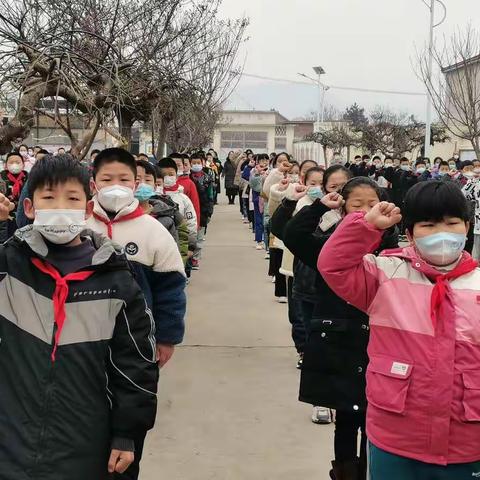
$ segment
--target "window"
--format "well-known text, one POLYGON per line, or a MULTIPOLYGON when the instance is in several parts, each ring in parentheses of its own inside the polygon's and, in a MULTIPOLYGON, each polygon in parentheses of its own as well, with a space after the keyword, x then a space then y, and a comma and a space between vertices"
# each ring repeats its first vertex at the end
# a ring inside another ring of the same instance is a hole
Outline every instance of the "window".
POLYGON ((275 140, 275 150, 286 150, 287 146, 287 144, 286 137, 276 137, 275 140))
POLYGON ((268 132, 255 132, 221 131, 221 148, 228 149, 240 149, 244 150, 249 148, 253 150, 258 149, 267 149, 268 141, 268 132))
POLYGON ((286 126, 276 126, 275 129, 275 135, 278 137, 286 136, 287 130, 286 126))

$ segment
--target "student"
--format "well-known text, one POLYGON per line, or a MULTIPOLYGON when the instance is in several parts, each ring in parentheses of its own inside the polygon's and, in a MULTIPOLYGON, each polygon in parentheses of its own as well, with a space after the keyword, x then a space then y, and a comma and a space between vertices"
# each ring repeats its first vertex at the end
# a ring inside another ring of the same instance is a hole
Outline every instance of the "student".
MULTIPOLYGON (((292 288, 292 297, 301 303, 301 315, 305 328, 307 340, 311 328, 313 312, 322 307, 318 305, 321 291, 319 285, 319 276, 316 269, 303 262, 300 256, 295 254, 295 250, 289 249, 294 253, 296 258, 294 264, 294 280, 292 288)), ((340 165, 335 165, 330 167, 325 171, 322 182, 322 192, 327 194, 332 193, 339 192, 350 179, 352 175, 351 171, 340 165)), ((312 422, 318 424, 330 424, 332 419, 330 409, 323 407, 312 401, 314 405, 312 416, 312 422)), ((340 213, 333 210, 326 213, 322 217, 322 228, 328 230, 339 222, 341 218, 340 213)), ((319 227, 316 232, 323 236, 323 230, 319 227)), ((290 238, 289 242, 296 242, 295 238, 290 238)), ((291 226, 289 232, 290 237, 293 231, 291 226)), ((286 236, 288 232, 284 231, 283 235, 286 236)), ((306 238, 310 238, 310 232, 306 238)))
POLYGON ((458 175, 455 180, 459 185, 461 189, 471 180, 475 178, 474 165, 472 161, 466 160, 468 161, 463 161, 460 165, 460 171, 458 175))
MULTIPOLYGON (((432 176, 431 172, 427 169, 427 165, 425 159, 421 158, 416 161, 415 166, 415 170, 414 174, 417 178, 417 182, 420 182, 429 180, 433 177, 432 176)), ((412 182, 413 184, 413 179, 412 182)))
POLYGON ((97 149, 93 149, 90 154, 90 165, 93 164, 94 161, 96 157, 100 152, 101 151, 97 149))
POLYGON ((24 169, 24 157, 18 152, 11 152, 6 156, 5 168, 0 175, 0 179, 5 183, 5 194, 11 202, 15 204, 15 207, 11 214, 7 224, 6 232, 7 236, 2 240, 4 241, 8 238, 13 235, 17 227, 16 220, 16 214, 21 194, 28 177, 28 173, 24 169))
MULTIPOLYGON (((141 292, 132 276, 123 251, 106 238, 85 229, 85 219, 91 215, 93 207, 90 197, 90 175, 78 162, 66 155, 48 156, 33 167, 29 180, 29 197, 25 202, 25 212, 34 223, 17 232, 8 242, 0 247, 1 281, 0 327, 1 347, 0 374, 0 410, 2 418, 2 440, 0 444, 0 462, 2 473, 12 480, 28 478, 83 480, 88 479, 107 480, 109 472, 124 472, 135 457, 133 441, 138 430, 146 431, 154 426, 156 411, 156 396, 158 376, 153 339, 154 329, 141 292)), ((0 194, 0 220, 5 221, 14 204, 0 194)))
MULTIPOLYGON (((271 219, 271 230, 273 234, 282 241, 284 241, 284 230, 289 220, 299 211, 305 206, 310 205, 318 198, 323 197, 322 186, 324 171, 323 167, 316 166, 309 168, 308 167, 312 162, 308 161, 303 162, 300 168, 301 174, 301 184, 303 188, 297 188, 283 200, 281 205, 277 209, 271 219), (301 170, 306 167, 306 172, 301 170)), ((284 247, 283 252, 282 264, 279 272, 287 277, 288 318, 292 328, 292 338, 298 354, 297 369, 302 367, 306 336, 304 321, 302 315, 302 301, 296 296, 294 296, 293 291, 295 283, 294 272, 294 266, 295 262, 293 254, 288 248, 284 247)))
POLYGON ((183 215, 179 212, 178 205, 166 196, 160 198, 155 191, 155 186, 157 174, 154 165, 143 160, 136 161, 137 171, 137 175, 136 180, 138 185, 135 191, 135 197, 146 214, 150 215, 159 221, 169 232, 179 246, 179 237, 178 228, 184 221, 183 215))
POLYGON ((188 196, 184 195, 182 187, 178 183, 177 168, 178 168, 176 163, 173 159, 166 157, 158 162, 158 169, 163 180, 164 190, 165 194, 178 206, 180 213, 185 220, 187 224, 189 235, 189 258, 192 257, 197 245, 197 224, 198 224, 194 207, 188 196))
POLYGON ((372 255, 385 230, 397 224, 401 218, 400 208, 382 201, 367 213, 354 213, 345 219, 324 247, 318 261, 318 268, 330 287, 343 299, 363 311, 370 313, 369 366, 367 372, 367 428, 370 445, 370 471, 372 480, 435 479, 475 478, 480 470, 480 430, 477 389, 480 385, 478 377, 480 358, 476 344, 480 334, 477 309, 480 290, 480 272, 475 261, 463 249, 468 229, 469 211, 466 200, 457 186, 447 182, 430 181, 416 185, 407 194, 403 211, 410 247, 385 252, 379 256, 372 255))
POLYGON ((192 269, 197 270, 199 269, 199 262, 201 258, 201 254, 206 234, 207 226, 213 214, 214 204, 214 188, 212 178, 207 171, 204 171, 204 162, 200 153, 192 154, 191 161, 191 170, 192 168, 191 178, 195 185, 197 190, 198 196, 200 200, 200 219, 198 223, 200 225, 197 236, 197 245, 192 260, 192 269))
MULTIPOLYGON (((368 316, 341 299, 332 291, 321 277, 317 275, 316 283, 318 290, 317 304, 312 312, 301 375, 300 400, 336 410, 336 423, 334 443, 335 455, 331 477, 335 479, 366 479, 366 448, 365 415, 366 404, 365 389, 365 373, 368 362, 367 350, 368 336, 368 316), (360 459, 357 458, 359 429, 361 433, 360 459)), ((358 177, 349 181, 342 189, 342 196, 335 192, 315 201, 312 206, 306 206, 288 223, 285 232, 285 243, 299 259, 311 268, 315 268, 318 256, 338 224, 324 225, 323 216, 331 210, 340 210, 342 215, 354 212, 369 212, 381 199, 382 191, 373 180, 363 177, 358 177)), ((398 247, 398 235, 394 232, 386 232, 380 249, 398 247)))
MULTIPOLYGON (((157 358, 161 369, 171 358, 176 345, 182 343, 184 332, 184 318, 186 306, 185 289, 186 279, 182 260, 174 239, 160 223, 143 211, 134 195, 137 171, 135 160, 129 152, 119 148, 104 149, 96 158, 93 167, 93 178, 95 194, 93 216, 88 220, 88 224, 94 231, 106 235, 124 248, 128 258, 135 272, 140 286, 145 295, 148 306, 151 310, 156 328, 157 358)), ((134 479, 138 477, 139 467, 146 431, 139 431, 135 441, 136 459, 123 478, 134 479)))
POLYGON ((252 193, 252 197, 254 208, 254 228, 256 247, 257 250, 265 250, 267 239, 264 239, 264 225, 263 221, 264 211, 264 202, 261 196, 263 189, 263 183, 268 173, 269 158, 267 154, 260 154, 257 158, 257 162, 254 169, 252 169, 249 182, 252 193))
POLYGON ((194 207, 197 220, 197 228, 200 227, 200 202, 197 189, 194 183, 190 177, 191 171, 190 159, 188 155, 177 153, 172 153, 169 158, 172 158, 175 162, 177 166, 177 181, 180 186, 183 187, 183 192, 191 201, 194 207))

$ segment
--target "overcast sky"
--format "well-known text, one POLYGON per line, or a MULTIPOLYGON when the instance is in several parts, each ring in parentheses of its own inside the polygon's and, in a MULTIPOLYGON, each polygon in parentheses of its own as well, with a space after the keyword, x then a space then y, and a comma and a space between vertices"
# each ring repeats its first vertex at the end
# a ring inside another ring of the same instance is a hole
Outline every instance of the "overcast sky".
MULTIPOLYGON (((252 74, 303 81, 296 73, 303 72, 313 76, 312 67, 320 64, 327 73, 323 78, 326 84, 376 89, 421 92, 425 89, 416 76, 412 66, 415 55, 415 47, 423 47, 428 37, 429 11, 421 0, 223 0, 222 16, 234 18, 244 15, 249 17, 248 39, 241 53, 241 58, 246 60, 244 72, 252 74)), ((317 110, 317 91, 315 86, 280 83, 243 77, 227 106, 236 108, 277 109, 290 119, 317 110)), ((341 109, 356 101, 368 110, 378 105, 388 106, 395 110, 413 113, 419 118, 424 119, 425 99, 419 97, 350 92, 332 89, 327 92, 327 101, 341 109)), ((435 30, 439 41, 453 30, 480 19, 480 0, 444 0, 448 10, 446 22, 435 30)), ((442 8, 438 5, 437 13, 441 19, 442 8)))

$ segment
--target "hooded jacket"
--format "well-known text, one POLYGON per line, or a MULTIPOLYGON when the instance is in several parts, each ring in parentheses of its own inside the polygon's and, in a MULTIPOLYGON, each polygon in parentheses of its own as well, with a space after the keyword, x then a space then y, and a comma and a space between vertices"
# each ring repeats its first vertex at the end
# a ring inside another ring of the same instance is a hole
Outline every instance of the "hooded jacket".
POLYGON ((69 291, 64 303, 66 316, 53 362, 52 357, 54 332, 59 328, 52 298, 56 289, 56 281, 33 264, 33 260, 45 262, 50 248, 39 234, 28 225, 0 247, 0 431, 0 478, 11 480, 52 480, 56 479, 83 480, 107 480, 107 465, 113 437, 133 439, 140 433, 152 428, 155 420, 158 371, 155 359, 154 324, 142 294, 132 275, 123 251, 109 240, 90 231, 83 232, 82 236, 91 238, 96 250, 91 263, 85 270, 93 272, 86 280, 68 282, 69 291))
POLYGON ((198 221, 194 207, 188 196, 183 193, 183 187, 179 186, 176 190, 166 190, 165 193, 167 197, 177 205, 180 213, 187 223, 189 234, 189 250, 194 251, 196 247, 197 237, 197 231, 198 221))
MULTIPOLYGON (((420 258, 413 247, 388 251, 377 257, 371 253, 378 247, 383 232, 366 222, 363 214, 357 213, 348 216, 340 225, 322 250, 318 260, 318 267, 324 279, 341 298, 370 315, 369 366, 367 372, 367 436, 375 446, 390 453, 428 463, 443 465, 480 461, 480 306, 480 269, 476 269, 443 284, 445 296, 433 323, 431 316, 432 295, 435 284, 434 277, 440 273, 420 258)), ((465 251, 457 266, 472 260, 465 251)))
MULTIPOLYGON (((156 338, 158 343, 165 344, 178 344, 183 341, 184 329, 184 319, 186 307, 185 287, 186 279, 182 259, 175 241, 165 228, 154 218, 145 214, 132 219, 122 221, 123 217, 129 216, 138 209, 138 200, 135 199, 130 205, 118 212, 111 227, 113 240, 124 248, 126 254, 134 269, 137 280, 147 300, 148 305, 152 311, 156 326, 156 338)), ((94 215, 86 222, 92 230, 105 235, 109 232, 106 223, 111 219, 98 202, 98 198, 94 196, 94 215)))

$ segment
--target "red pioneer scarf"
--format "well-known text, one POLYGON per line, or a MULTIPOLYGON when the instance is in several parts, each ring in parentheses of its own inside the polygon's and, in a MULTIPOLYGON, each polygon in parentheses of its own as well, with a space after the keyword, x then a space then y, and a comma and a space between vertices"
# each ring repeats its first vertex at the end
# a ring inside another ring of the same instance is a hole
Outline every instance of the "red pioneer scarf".
POLYGON ((145 212, 141 206, 138 206, 136 210, 124 216, 111 220, 100 215, 94 212, 93 214, 94 218, 95 218, 103 223, 107 226, 108 237, 112 240, 113 230, 113 225, 117 223, 137 218, 145 214, 145 212))
POLYGON ((52 362, 55 362, 56 353, 60 338, 66 318, 65 305, 69 292, 69 287, 68 282, 73 281, 83 281, 90 277, 95 272, 91 271, 83 271, 69 274, 63 277, 60 274, 52 265, 44 262, 37 258, 33 258, 32 262, 39 270, 48 275, 56 281, 56 287, 53 296, 54 320, 57 327, 54 339, 54 347, 51 356, 52 362))

